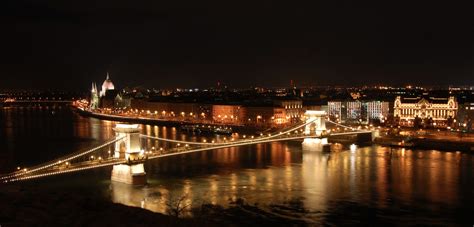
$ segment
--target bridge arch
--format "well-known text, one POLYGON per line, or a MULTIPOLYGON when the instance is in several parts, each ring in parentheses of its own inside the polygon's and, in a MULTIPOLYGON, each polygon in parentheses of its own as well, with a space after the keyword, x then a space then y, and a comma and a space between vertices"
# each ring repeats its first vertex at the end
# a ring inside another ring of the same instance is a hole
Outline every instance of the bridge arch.
POLYGON ((305 135, 309 135, 314 134, 318 136, 320 136, 326 129, 326 117, 327 115, 325 111, 324 111, 307 110, 304 115, 305 115, 305 119, 306 123, 308 123, 305 127, 305 135))

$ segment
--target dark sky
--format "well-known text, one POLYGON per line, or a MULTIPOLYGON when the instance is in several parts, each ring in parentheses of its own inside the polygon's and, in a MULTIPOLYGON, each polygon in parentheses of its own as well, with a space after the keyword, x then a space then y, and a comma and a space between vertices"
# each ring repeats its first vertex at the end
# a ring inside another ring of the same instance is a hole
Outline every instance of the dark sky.
POLYGON ((299 85, 408 84, 474 84, 473 62, 474 20, 472 7, 448 1, 430 1, 374 1, 370 4, 358 1, 313 0, 308 3, 297 1, 218 1, 180 0, 175 1, 97 0, 66 1, 62 0, 8 0, 0 2, 0 36, 0 88, 48 88, 69 90, 88 89, 91 81, 102 82, 108 70, 116 86, 175 87, 206 87, 214 85, 219 81, 232 87, 267 86, 284 86, 293 78, 299 85))

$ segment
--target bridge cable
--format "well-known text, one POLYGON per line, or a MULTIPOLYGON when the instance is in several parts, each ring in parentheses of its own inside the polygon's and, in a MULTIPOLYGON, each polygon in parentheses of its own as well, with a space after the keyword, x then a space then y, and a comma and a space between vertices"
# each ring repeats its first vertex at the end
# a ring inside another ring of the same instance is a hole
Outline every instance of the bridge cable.
POLYGON ((70 154, 64 157, 67 157, 65 158, 59 158, 37 166, 30 169, 27 169, 27 171, 22 170, 11 173, 4 176, 0 177, 0 181, 1 180, 7 179, 23 175, 41 170, 60 164, 90 153, 107 146, 120 140, 126 137, 120 137, 115 139, 114 139, 96 147, 90 149, 86 151, 76 154, 70 154))
POLYGON ((249 140, 240 140, 232 142, 221 142, 217 143, 197 142, 191 142, 180 140, 167 139, 165 138, 146 135, 140 134, 140 137, 148 138, 153 139, 159 140, 167 142, 178 143, 188 144, 197 145, 218 146, 228 144, 236 144, 248 141, 258 141, 265 140, 281 136, 299 129, 314 122, 317 119, 314 119, 298 126, 296 126, 287 130, 283 132, 278 132, 280 133, 276 134, 270 136, 257 138, 249 140))

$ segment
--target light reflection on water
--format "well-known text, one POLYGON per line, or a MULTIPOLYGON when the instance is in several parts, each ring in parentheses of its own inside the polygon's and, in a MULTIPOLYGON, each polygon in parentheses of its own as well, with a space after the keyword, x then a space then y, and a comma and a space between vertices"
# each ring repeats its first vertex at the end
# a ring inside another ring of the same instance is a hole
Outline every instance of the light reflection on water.
MULTIPOLYGON (((228 206, 230 201, 242 198, 250 204, 258 204, 262 205, 279 204, 295 200, 302 201, 302 206, 309 211, 306 216, 312 219, 323 219, 322 215, 339 217, 339 210, 346 210, 353 212, 362 206, 377 210, 389 217, 398 218, 400 211, 415 212, 424 220, 452 220, 461 209, 461 217, 472 210, 474 178, 473 167, 474 155, 458 152, 416 151, 401 149, 393 149, 377 146, 359 148, 353 153, 344 148, 330 154, 325 154, 304 149, 301 142, 259 144, 251 146, 228 148, 154 160, 146 163, 149 185, 142 187, 132 186, 110 182, 110 167, 89 174, 98 175, 104 182, 91 183, 91 188, 98 188, 115 202, 143 208, 166 214, 166 202, 186 194, 186 201, 196 207, 206 203, 228 206)), ((34 164, 80 149, 96 145, 114 136, 113 130, 114 122, 81 117, 70 112, 68 108, 49 107, 40 108, 2 108, 0 122, 0 144, 4 149, 0 150, 3 170, 19 165, 34 164)), ((174 127, 144 125, 141 130, 147 135, 194 141, 211 140, 222 141, 224 136, 201 137, 182 133, 174 127)), ((144 145, 150 147, 167 147, 171 145, 145 138, 144 145)), ((356 212, 354 220, 360 217, 356 212)), ((86 177, 86 174, 73 177, 86 177)))

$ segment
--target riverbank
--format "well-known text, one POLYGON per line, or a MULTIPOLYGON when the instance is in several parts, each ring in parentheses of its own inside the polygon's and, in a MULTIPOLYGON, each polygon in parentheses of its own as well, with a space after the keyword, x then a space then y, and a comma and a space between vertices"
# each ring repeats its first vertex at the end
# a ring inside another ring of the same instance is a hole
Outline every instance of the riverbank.
MULTIPOLYGON (((180 121, 169 119, 148 118, 142 117, 129 117, 117 115, 98 113, 89 111, 72 106, 73 110, 82 116, 89 117, 97 118, 97 119, 113 121, 129 123, 140 124, 145 124, 176 127, 179 127, 187 125, 191 125, 202 124, 212 126, 223 126, 230 127, 234 133, 235 132, 249 134, 259 134, 264 129, 260 128, 246 125, 230 125, 210 123, 200 123, 185 121, 180 121)), ((273 129, 269 131, 276 131, 278 129, 273 129)), ((268 130, 264 132, 269 132, 268 130)))
POLYGON ((474 142, 469 141, 455 140, 442 139, 428 138, 418 137, 420 138, 396 137, 381 137, 375 139, 374 143, 378 145, 390 147, 394 147, 411 149, 426 150, 454 151, 461 151, 465 152, 474 153, 474 142))

